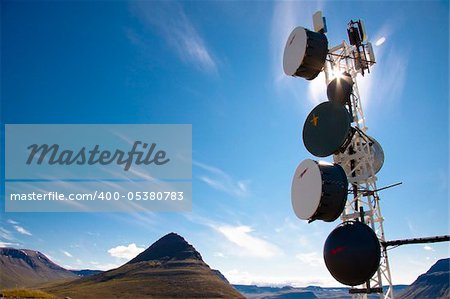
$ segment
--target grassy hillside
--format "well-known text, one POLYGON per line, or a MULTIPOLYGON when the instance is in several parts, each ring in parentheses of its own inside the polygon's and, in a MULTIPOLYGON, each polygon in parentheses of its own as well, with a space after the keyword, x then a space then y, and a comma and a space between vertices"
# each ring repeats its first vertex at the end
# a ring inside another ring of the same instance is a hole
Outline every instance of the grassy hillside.
MULTIPOLYGON (((129 262, 116 269, 87 276, 79 276, 55 264, 39 252, 28 250, 8 248, 2 251, 0 257, 2 286, 5 280, 7 285, 14 284, 29 285, 40 282, 39 289, 61 298, 69 297, 73 299, 80 298, 195 298, 245 298, 230 285, 220 272, 211 269, 203 260, 200 253, 182 237, 175 233, 169 233, 157 241, 129 262)), ((96 271, 86 270, 74 272, 82 274, 90 274, 96 271)))
POLYGON ((43 290, 60 297, 83 298, 244 298, 241 294, 234 289, 231 285, 225 283, 216 275, 212 271, 203 261, 195 259, 189 259, 180 261, 146 261, 130 264, 126 264, 122 267, 99 274, 82 278, 66 283, 49 286, 43 290))
POLYGON ((11 298, 17 299, 17 298, 38 299, 57 299, 57 297, 53 295, 47 293, 40 290, 22 289, 8 289, 4 290, 0 290, 0 297, 3 298, 7 299, 11 298))

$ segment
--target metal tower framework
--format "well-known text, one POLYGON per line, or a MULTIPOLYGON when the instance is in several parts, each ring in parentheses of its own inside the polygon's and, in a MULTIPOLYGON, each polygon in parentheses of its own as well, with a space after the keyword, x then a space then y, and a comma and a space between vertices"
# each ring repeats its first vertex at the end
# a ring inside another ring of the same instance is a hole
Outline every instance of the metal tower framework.
MULTIPOLYGON (((382 245, 386 241, 384 233, 383 224, 384 219, 381 213, 376 183, 377 179, 374 169, 374 158, 371 147, 373 140, 366 134, 367 130, 361 101, 356 79, 359 73, 363 74, 373 62, 369 61, 357 51, 355 46, 348 45, 344 40, 341 44, 330 49, 324 69, 327 87, 331 80, 345 72, 351 75, 354 83, 353 90, 350 100, 346 105, 353 121, 353 136, 349 145, 344 151, 334 155, 334 161, 345 169, 351 170, 347 174, 348 180, 352 187, 344 211, 341 216, 342 221, 354 220, 363 222, 372 228, 382 245)), ((367 298, 367 293, 379 293, 380 298, 390 299, 394 298, 392 282, 386 247, 381 246, 381 260, 379 268, 373 277, 358 288, 352 288, 350 292, 354 298, 367 298), (388 288, 384 294, 383 290, 383 280, 388 288)))

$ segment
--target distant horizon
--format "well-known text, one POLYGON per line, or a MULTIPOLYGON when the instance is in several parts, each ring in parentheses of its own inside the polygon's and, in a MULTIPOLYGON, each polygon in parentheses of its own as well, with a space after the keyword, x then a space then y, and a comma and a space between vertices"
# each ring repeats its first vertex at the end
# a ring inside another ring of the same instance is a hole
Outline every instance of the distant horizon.
MULTIPOLYGON (((349 289, 352 287, 340 284, 335 286, 325 286, 310 284, 311 285, 306 285, 282 284, 283 283, 278 284, 274 284, 269 282, 267 283, 262 282, 260 283, 250 283, 248 284, 234 283, 230 281, 230 284, 235 285, 250 286, 265 287, 284 288, 282 287, 305 288, 311 287, 330 288, 334 289, 339 288, 349 289)), ((125 261, 122 265, 118 265, 117 267, 109 269, 104 270, 92 268, 69 268, 63 267, 65 269, 71 271, 81 271, 85 270, 92 271, 99 271, 103 272, 115 269, 124 265, 130 261, 125 261)), ((0 246, 0 248, 12 248, 18 250, 27 250, 39 252, 44 255, 48 258, 54 263, 55 263, 52 259, 43 253, 38 250, 27 248, 4 247, 0 246)), ((149 248, 158 240, 166 236, 174 233, 184 238, 183 236, 175 232, 170 232, 160 237, 156 240, 146 248, 144 250, 149 248)), ((395 284, 392 286, 408 286, 412 284, 412 281, 411 284, 395 284)), ((436 261, 433 265, 435 265, 439 261, 443 260, 450 259, 450 257, 446 257, 448 258, 443 258, 436 261)), ((189 240, 186 241, 195 248, 194 244, 189 243, 189 240)), ((219 271, 221 269, 213 269, 219 271)), ((227 279, 229 279, 222 273, 227 279)), ((58 264, 58 266, 62 266, 58 264)))
MULTIPOLYGON (((300 286, 285 284, 258 283, 242 284, 229 282, 233 285, 247 286, 268 287, 279 288, 290 287, 303 289, 311 287, 317 287, 325 289, 330 288, 335 289, 339 288, 340 289, 349 289, 352 287, 343 285, 335 286, 328 286, 312 285, 300 286)), ((103 272, 115 269, 117 268, 112 268, 107 270, 103 270, 91 268, 87 269, 88 268, 65 268, 66 270, 73 271, 99 271, 103 272)), ((27 250, 43 253, 38 250, 34 250, 29 248, 24 248, 4 247, 0 247, 1 248, 10 248, 18 250, 27 250)), ((408 286, 411 284, 395 284, 392 286, 408 286)), ((175 232, 170 232, 163 236, 163 237, 173 233, 178 234, 175 232)), ((445 258, 438 260, 435 264, 439 261, 443 260, 450 259, 450 258, 445 258)), ((118 266, 119 267, 123 266, 124 264, 128 263, 128 261, 123 264, 118 266)), ((219 271, 221 269, 213 269, 219 271)), ((151 244, 147 249, 154 244, 151 244)), ((195 247, 192 243, 191 245, 195 248, 195 247)), ((51 260, 48 256, 47 258, 51 260)), ((187 240, 190 245, 188 240, 187 240)), ((386 287, 388 286, 383 286, 386 287)))

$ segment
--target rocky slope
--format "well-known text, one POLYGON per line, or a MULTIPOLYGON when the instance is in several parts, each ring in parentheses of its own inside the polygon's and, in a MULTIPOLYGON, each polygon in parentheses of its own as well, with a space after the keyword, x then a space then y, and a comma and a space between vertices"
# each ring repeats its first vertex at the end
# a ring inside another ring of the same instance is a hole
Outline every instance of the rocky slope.
POLYGON ((419 276, 413 284, 408 287, 402 292, 398 296, 399 299, 404 299, 421 298, 425 299, 429 298, 431 299, 450 298, 450 293, 449 289, 450 281, 450 259, 441 259, 436 262, 426 273, 419 276))
POLYGON ((54 263, 43 254, 40 252, 26 249, 4 248, 0 248, 0 289, 24 287, 30 287, 47 282, 60 279, 77 277, 76 275, 70 271, 63 268, 54 263))

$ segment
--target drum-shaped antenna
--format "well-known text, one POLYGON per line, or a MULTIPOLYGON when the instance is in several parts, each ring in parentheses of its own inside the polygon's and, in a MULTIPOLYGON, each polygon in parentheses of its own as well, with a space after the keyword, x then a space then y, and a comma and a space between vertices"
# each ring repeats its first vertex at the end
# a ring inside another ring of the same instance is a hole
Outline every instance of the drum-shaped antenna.
POLYGON ((335 78, 328 84, 327 89, 327 95, 329 100, 343 104, 347 103, 350 99, 353 89, 353 81, 349 73, 343 73, 342 75, 335 78))
POLYGON ((326 37, 323 33, 314 32, 302 27, 296 27, 289 36, 285 46, 283 58, 283 68, 285 73, 290 76, 296 76, 311 80, 317 77, 323 68, 328 51, 328 41, 326 37))
POLYGON ((324 258, 326 266, 333 277, 338 281, 346 285, 353 286, 359 285, 367 281, 374 275, 378 268, 380 263, 381 253, 380 244, 376 235, 372 229, 365 224, 358 222, 349 221, 341 224, 331 232, 326 241, 324 247, 324 258))
POLYGON ((330 222, 336 220, 343 211, 347 200, 348 181, 345 173, 340 165, 306 159, 299 164, 296 170, 292 181, 291 196, 292 207, 297 217, 301 219, 310 221, 319 220, 330 222))
POLYGON ((303 141, 305 146, 310 153, 319 157, 325 157, 342 150, 346 147, 352 136, 351 124, 351 118, 345 107, 338 103, 332 102, 324 102, 315 107, 308 116, 304 124, 303 131, 303 141))

